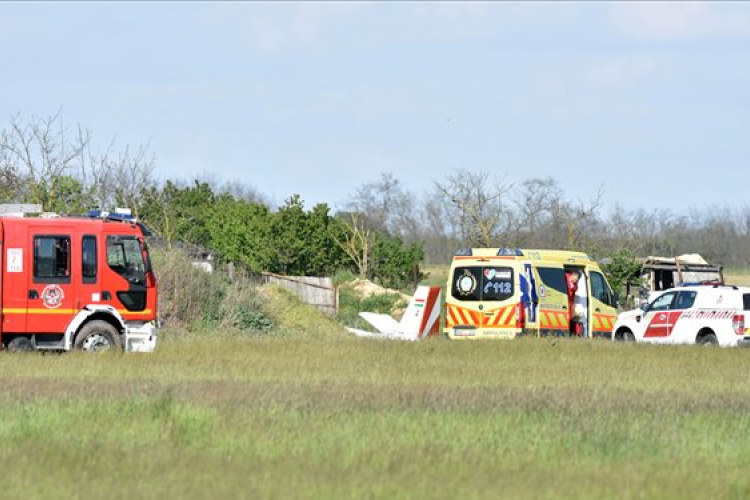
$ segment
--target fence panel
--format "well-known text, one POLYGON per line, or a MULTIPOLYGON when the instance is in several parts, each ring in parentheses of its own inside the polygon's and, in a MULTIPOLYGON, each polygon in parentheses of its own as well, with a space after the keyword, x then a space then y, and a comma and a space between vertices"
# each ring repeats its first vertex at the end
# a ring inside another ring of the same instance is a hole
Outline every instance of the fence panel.
POLYGON ((295 294, 305 303, 313 306, 325 313, 331 315, 335 315, 338 313, 339 301, 338 285, 334 285, 332 278, 283 276, 271 273, 263 273, 263 281, 281 286, 295 294))

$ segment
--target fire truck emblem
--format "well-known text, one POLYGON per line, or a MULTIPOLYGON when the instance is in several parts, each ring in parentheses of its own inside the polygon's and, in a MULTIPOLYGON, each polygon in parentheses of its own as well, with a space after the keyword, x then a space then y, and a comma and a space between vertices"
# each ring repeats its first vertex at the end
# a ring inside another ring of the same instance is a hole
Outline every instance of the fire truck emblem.
POLYGON ((62 288, 55 284, 51 284, 44 288, 41 294, 41 298, 45 307, 52 309, 58 308, 61 305, 64 298, 64 293, 62 288))

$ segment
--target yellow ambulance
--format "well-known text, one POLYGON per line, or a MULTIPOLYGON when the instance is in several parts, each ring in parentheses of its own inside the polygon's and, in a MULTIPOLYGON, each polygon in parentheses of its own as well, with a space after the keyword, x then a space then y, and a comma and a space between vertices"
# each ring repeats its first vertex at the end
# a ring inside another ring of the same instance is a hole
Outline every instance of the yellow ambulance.
POLYGON ((452 261, 447 285, 444 334, 451 339, 474 338, 513 338, 524 335, 543 336, 557 336, 578 335, 586 337, 610 337, 616 317, 617 300, 598 264, 584 253, 558 250, 533 250, 513 248, 470 248, 457 251, 452 261), (568 279, 573 274, 578 274, 578 286, 574 296, 568 296, 568 279))

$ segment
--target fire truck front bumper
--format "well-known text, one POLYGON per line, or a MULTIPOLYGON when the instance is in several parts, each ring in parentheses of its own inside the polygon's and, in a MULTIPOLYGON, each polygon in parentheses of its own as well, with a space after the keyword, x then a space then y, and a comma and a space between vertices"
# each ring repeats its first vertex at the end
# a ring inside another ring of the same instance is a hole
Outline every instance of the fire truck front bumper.
POLYGON ((153 352, 156 348, 158 333, 158 325, 154 320, 153 322, 137 323, 129 323, 126 325, 125 340, 125 352, 153 352))

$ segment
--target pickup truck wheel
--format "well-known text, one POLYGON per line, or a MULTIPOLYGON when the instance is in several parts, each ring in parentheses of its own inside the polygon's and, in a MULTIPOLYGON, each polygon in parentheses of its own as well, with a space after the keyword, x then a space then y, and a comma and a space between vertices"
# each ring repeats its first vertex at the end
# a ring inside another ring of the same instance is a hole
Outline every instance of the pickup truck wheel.
POLYGON ((119 334, 113 326, 105 321, 99 320, 89 322, 81 329, 76 337, 74 344, 75 348, 85 351, 98 352, 107 350, 113 348, 118 349, 122 348, 119 334))
POLYGON ((10 352, 31 352, 35 350, 35 349, 30 339, 26 337, 16 337, 9 342, 6 349, 10 352))
POLYGON ((622 333, 621 340, 627 342, 633 342, 636 340, 632 331, 625 329, 622 333))
POLYGON ((705 334, 698 339, 697 342, 700 345, 705 345, 703 346, 712 345, 718 345, 718 340, 715 334, 713 333, 707 333, 709 334, 705 334))

